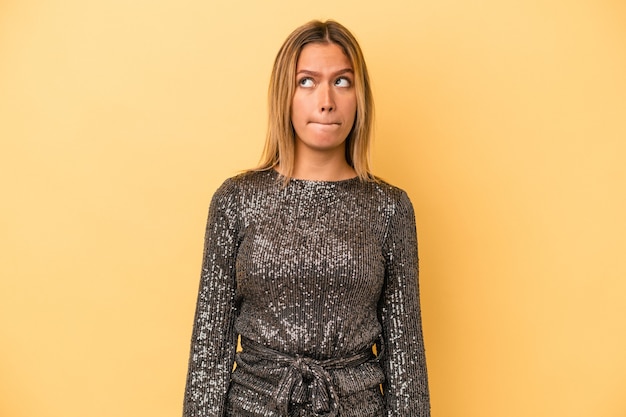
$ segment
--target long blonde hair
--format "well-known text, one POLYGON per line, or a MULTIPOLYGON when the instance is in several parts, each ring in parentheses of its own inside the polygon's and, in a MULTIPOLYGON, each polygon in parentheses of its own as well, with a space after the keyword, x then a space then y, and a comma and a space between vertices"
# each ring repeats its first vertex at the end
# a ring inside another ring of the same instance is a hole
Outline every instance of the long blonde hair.
POLYGON ((280 49, 274 62, 268 93, 269 115, 267 136, 259 167, 255 170, 264 170, 273 168, 280 164, 281 171, 287 182, 292 177, 294 169, 295 135, 291 120, 291 106, 296 84, 296 66, 303 47, 310 43, 331 43, 339 45, 349 59, 353 68, 357 107, 354 124, 346 140, 346 161, 353 168, 360 179, 370 181, 375 179, 370 168, 370 145, 373 128, 374 106, 372 93, 367 69, 363 54, 357 41, 347 28, 330 19, 324 22, 313 20, 297 28, 289 35, 280 49))

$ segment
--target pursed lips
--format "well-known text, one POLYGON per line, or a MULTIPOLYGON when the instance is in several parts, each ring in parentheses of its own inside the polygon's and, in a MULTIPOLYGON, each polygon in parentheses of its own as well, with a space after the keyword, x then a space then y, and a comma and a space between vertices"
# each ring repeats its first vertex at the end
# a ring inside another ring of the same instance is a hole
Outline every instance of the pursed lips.
POLYGON ((339 125, 342 123, 338 122, 326 122, 314 121, 310 121, 309 124, 316 124, 326 126, 339 125))

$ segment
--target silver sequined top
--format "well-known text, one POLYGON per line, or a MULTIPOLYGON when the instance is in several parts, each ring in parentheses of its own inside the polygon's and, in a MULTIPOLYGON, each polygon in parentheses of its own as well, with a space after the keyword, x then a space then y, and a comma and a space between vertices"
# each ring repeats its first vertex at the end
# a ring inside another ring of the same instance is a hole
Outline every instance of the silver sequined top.
MULTIPOLYGON (((418 274, 417 245, 413 207, 405 192, 384 182, 365 182, 357 178, 335 182, 292 179, 285 187, 278 173, 270 170, 245 173, 226 180, 213 196, 207 224, 202 272, 194 324, 183 413, 185 417, 260 416, 281 416, 274 397, 290 366, 260 358, 238 362, 237 369, 232 373, 238 334, 245 341, 294 358, 309 358, 314 363, 349 357, 370 347, 382 339, 383 356, 358 366, 330 370, 324 374, 339 396, 338 416, 429 416, 429 397, 417 282, 418 274)), ((298 377, 304 403, 289 405, 289 416, 332 415, 313 410, 307 402, 316 397, 311 374, 298 377)))

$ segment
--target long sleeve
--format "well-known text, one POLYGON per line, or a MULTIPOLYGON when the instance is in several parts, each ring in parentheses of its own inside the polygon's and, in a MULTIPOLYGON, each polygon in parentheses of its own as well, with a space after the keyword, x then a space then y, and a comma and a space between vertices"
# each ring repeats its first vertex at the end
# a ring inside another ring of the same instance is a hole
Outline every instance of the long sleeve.
POLYGON ((183 417, 220 417, 224 415, 225 402, 235 355, 237 334, 234 329, 234 323, 237 313, 235 260, 238 246, 239 234, 237 191, 233 181, 228 180, 215 192, 210 206, 207 224, 201 276, 191 342, 191 347, 183 410, 183 417))
POLYGON ((385 238, 384 251, 386 265, 384 286, 379 305, 379 311, 385 346, 381 362, 386 378, 383 387, 387 416, 420 417, 430 417, 430 404, 419 297, 417 240, 414 213, 412 205, 406 193, 400 192, 389 222, 385 238))

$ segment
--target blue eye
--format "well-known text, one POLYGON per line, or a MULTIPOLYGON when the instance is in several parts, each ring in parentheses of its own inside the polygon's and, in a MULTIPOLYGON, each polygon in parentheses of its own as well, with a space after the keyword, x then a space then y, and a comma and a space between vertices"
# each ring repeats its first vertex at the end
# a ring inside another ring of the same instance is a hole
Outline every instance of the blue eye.
POLYGON ((345 77, 339 77, 335 82, 335 86, 342 87, 350 87, 351 85, 351 80, 345 77))
POLYGON ((313 84, 313 80, 309 77, 305 77, 301 79, 300 79, 298 83, 299 86, 304 87, 312 87, 314 83, 313 84))

